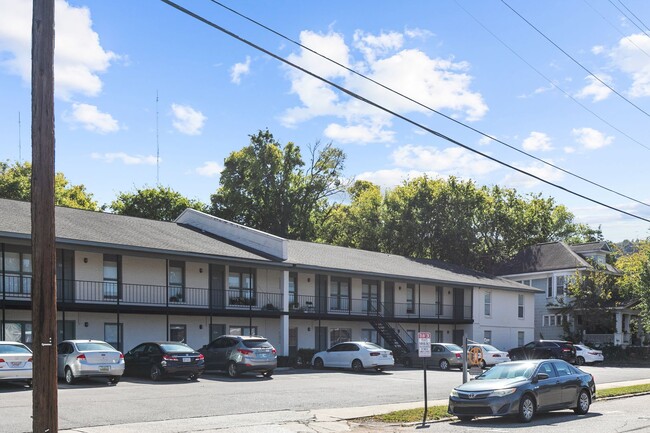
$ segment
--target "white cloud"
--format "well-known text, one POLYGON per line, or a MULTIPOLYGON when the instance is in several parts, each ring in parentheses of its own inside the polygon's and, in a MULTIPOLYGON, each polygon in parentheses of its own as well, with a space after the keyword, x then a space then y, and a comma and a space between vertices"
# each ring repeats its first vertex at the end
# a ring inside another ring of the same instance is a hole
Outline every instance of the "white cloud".
MULTIPOLYGON (((612 93, 612 90, 606 86, 592 75, 584 77, 588 84, 577 93, 575 97, 583 99, 593 97, 592 101, 596 102, 604 100, 612 93)), ((598 78, 608 84, 611 82, 611 76, 604 74, 599 74, 598 78)))
MULTIPOLYGON (((342 35, 337 33, 319 34, 303 30, 300 37, 302 44, 364 74, 369 77, 436 110, 451 110, 453 116, 458 117, 462 114, 467 121, 477 120, 483 117, 488 109, 480 93, 470 91, 471 78, 467 73, 469 67, 468 63, 430 57, 420 50, 405 48, 405 35, 397 32, 385 32, 375 35, 359 31, 355 32, 351 48, 347 45, 342 35)), ((294 127, 298 124, 317 117, 330 116, 344 119, 344 124, 329 129, 330 134, 349 132, 354 136, 365 129, 365 136, 381 142, 391 135, 392 116, 376 108, 355 99, 346 97, 315 78, 290 69, 288 75, 291 81, 291 90, 300 100, 301 105, 287 109, 281 119, 285 126, 294 127), (368 126, 381 126, 381 131, 368 126)), ((429 110, 411 102, 313 54, 306 49, 288 56, 289 60, 329 80, 401 114, 416 112, 430 114, 429 110)), ((406 37, 416 36, 412 33, 406 37)))
POLYGON ((332 123, 327 126, 324 132, 325 136, 332 140, 343 143, 353 143, 364 144, 374 142, 392 142, 394 139, 394 132, 383 129, 381 124, 369 125, 364 125, 360 124, 347 126, 339 125, 341 124, 332 123))
POLYGON ((647 55, 650 51, 650 39, 645 33, 640 33, 628 36, 619 40, 618 44, 610 50, 605 49, 600 52, 607 55, 611 60, 616 68, 629 75, 632 81, 631 87, 626 92, 632 97, 637 97, 650 96, 650 63, 647 55))
POLYGON ((96 106, 87 104, 77 103, 72 104, 72 114, 64 116, 65 120, 74 124, 79 124, 86 130, 103 134, 113 132, 120 130, 120 125, 110 114, 106 113, 100 112, 96 106))
POLYGON ((243 63, 236 63, 231 69, 231 81, 236 84, 240 84, 242 76, 246 75, 250 72, 250 68, 251 60, 250 56, 246 56, 246 61, 243 63))
POLYGON ((416 39, 426 39, 435 35, 434 33, 430 31, 425 29, 415 28, 412 29, 406 28, 404 32, 404 35, 409 38, 416 39))
POLYGON ((395 150, 391 156, 394 164, 399 167, 417 170, 421 172, 425 172, 433 170, 438 173, 443 174, 450 174, 467 178, 482 176, 498 170, 500 166, 496 163, 489 160, 481 156, 459 147, 448 147, 441 150, 435 147, 429 146, 422 146, 406 145, 395 150))
POLYGON ((490 144, 495 140, 498 138, 491 136, 487 135, 489 136, 483 136, 479 139, 478 144, 482 146, 485 146, 490 144))
POLYGON ((428 176, 433 178, 438 177, 438 173, 431 171, 425 172, 414 170, 405 170, 397 168, 392 169, 387 169, 370 172, 364 172, 356 176, 357 179, 362 180, 366 180, 378 185, 383 189, 387 189, 392 188, 402 183, 406 180, 413 179, 426 174, 428 176))
POLYGON ((576 152, 576 149, 573 147, 567 146, 563 148, 564 152, 568 154, 571 154, 576 152))
POLYGON ((604 147, 612 143, 615 137, 611 136, 606 136, 603 132, 590 128, 584 127, 586 128, 576 128, 572 129, 572 136, 574 136, 577 143, 581 144, 584 149, 593 150, 604 147))
POLYGON ((598 55, 604 52, 605 48, 604 46, 599 45, 597 46, 592 47, 591 52, 596 55, 598 55))
POLYGON ((206 161, 203 165, 195 169, 195 172, 201 176, 208 177, 215 177, 219 176, 223 169, 223 166, 216 162, 212 161, 206 161))
MULTIPOLYGON (((65 100, 70 99, 75 94, 90 96, 97 96, 102 91, 102 82, 99 75, 108 69, 112 61, 119 58, 116 54, 103 48, 100 43, 99 36, 92 28, 92 22, 89 9, 85 7, 75 7, 62 0, 55 0, 55 18, 56 22, 54 71, 56 96, 65 100)), ((32 1, 0 0, 0 55, 0 66, 13 74, 19 75, 28 84, 31 80, 31 35, 32 1)))
POLYGON ((188 105, 172 104, 171 108, 174 117, 173 124, 174 128, 183 134, 192 135, 200 135, 202 131, 201 131, 207 118, 201 112, 196 110, 188 105))
POLYGON ((115 153, 107 153, 103 154, 97 153, 92 153, 91 156, 94 159, 103 161, 107 163, 112 163, 116 161, 120 161, 124 164, 129 165, 156 165, 157 160, 155 156, 129 155, 123 152, 117 152, 115 153))
MULTIPOLYGON (((539 178, 551 182, 556 183, 564 178, 564 173, 552 167, 541 162, 535 162, 527 166, 520 164, 512 164, 516 167, 526 172, 533 174, 539 178)), ((541 181, 519 172, 512 171, 510 175, 509 173, 499 184, 514 188, 522 187, 525 188, 532 188, 542 183, 541 181)), ((549 159, 547 162, 552 163, 549 159)))
POLYGON ((533 131, 523 142, 522 145, 523 149, 530 152, 535 151, 548 151, 553 150, 550 137, 545 133, 533 131))

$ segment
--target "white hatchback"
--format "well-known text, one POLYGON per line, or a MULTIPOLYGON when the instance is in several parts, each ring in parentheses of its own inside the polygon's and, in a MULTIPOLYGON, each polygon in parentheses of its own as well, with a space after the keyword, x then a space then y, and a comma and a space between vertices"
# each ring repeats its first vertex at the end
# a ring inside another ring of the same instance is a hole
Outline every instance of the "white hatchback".
POLYGON ((10 341, 0 341, 0 380, 5 381, 25 381, 31 388, 32 384, 32 373, 33 355, 31 350, 22 343, 10 341))
POLYGON ((480 348, 481 352, 481 356, 480 363, 482 368, 493 366, 500 363, 507 362, 511 360, 508 355, 508 352, 502 351, 493 346, 486 344, 472 344, 468 346, 468 350, 475 348, 480 348))
POLYGON ((380 371, 387 367, 394 367, 394 358, 392 352, 376 344, 368 342, 345 342, 334 345, 330 349, 316 353, 312 359, 312 367, 319 369, 326 367, 331 367, 350 368, 355 371, 361 371, 364 369, 373 369, 380 371))

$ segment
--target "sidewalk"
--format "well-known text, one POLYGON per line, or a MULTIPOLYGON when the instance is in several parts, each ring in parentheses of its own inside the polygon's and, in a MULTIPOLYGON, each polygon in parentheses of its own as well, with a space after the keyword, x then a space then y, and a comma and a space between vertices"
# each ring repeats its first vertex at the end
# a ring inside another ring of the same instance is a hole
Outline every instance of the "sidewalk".
MULTIPOLYGON (((379 423, 362 423, 349 421, 399 410, 418 408, 423 408, 423 401, 418 402, 390 404, 384 405, 298 411, 289 410, 268 412, 167 420, 159 421, 79 428, 61 431, 69 433, 140 433, 144 432, 167 433, 188 433, 192 432, 217 433, 336 433, 342 432, 363 433, 381 432, 386 433, 396 433, 414 430, 414 426, 402 426, 379 423)), ((602 389, 650 383, 650 379, 611 383, 599 385, 596 389, 602 389)), ((448 399, 434 400, 428 402, 428 407, 447 405, 448 399)))

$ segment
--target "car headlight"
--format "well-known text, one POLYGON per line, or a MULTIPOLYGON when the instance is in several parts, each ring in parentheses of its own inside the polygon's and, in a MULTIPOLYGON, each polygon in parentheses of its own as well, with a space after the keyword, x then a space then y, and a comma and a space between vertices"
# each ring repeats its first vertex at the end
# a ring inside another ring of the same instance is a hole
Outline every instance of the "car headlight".
POLYGON ((452 389, 451 394, 450 392, 450 396, 454 397, 458 397, 459 395, 456 389, 452 389))
POLYGON ((501 397, 506 396, 512 394, 516 392, 517 388, 509 388, 505 389, 501 389, 492 391, 489 396, 492 397, 501 397))

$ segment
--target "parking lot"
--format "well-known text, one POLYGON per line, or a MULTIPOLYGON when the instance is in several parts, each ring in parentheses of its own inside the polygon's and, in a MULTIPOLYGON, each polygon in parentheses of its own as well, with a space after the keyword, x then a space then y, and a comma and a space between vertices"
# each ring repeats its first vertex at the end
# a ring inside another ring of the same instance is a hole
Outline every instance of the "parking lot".
MULTIPOLYGON (((232 379, 221 373, 207 373, 197 382, 173 379, 155 383, 145 378, 125 377, 116 387, 97 380, 84 381, 74 385, 59 384, 59 425, 61 429, 174 419, 281 411, 305 411, 314 409, 341 408, 423 401, 423 372, 418 369, 395 368, 382 373, 371 372, 357 373, 340 370, 278 370, 272 378, 250 375, 232 379)), ((0 417, 3 421, 2 431, 7 433, 31 431, 31 390, 18 385, 0 384, 0 417)), ((650 378, 650 370, 646 368, 589 367, 583 368, 594 375, 597 384, 650 378)), ((446 399, 451 388, 462 382, 462 372, 429 370, 427 374, 429 400, 446 399)))

